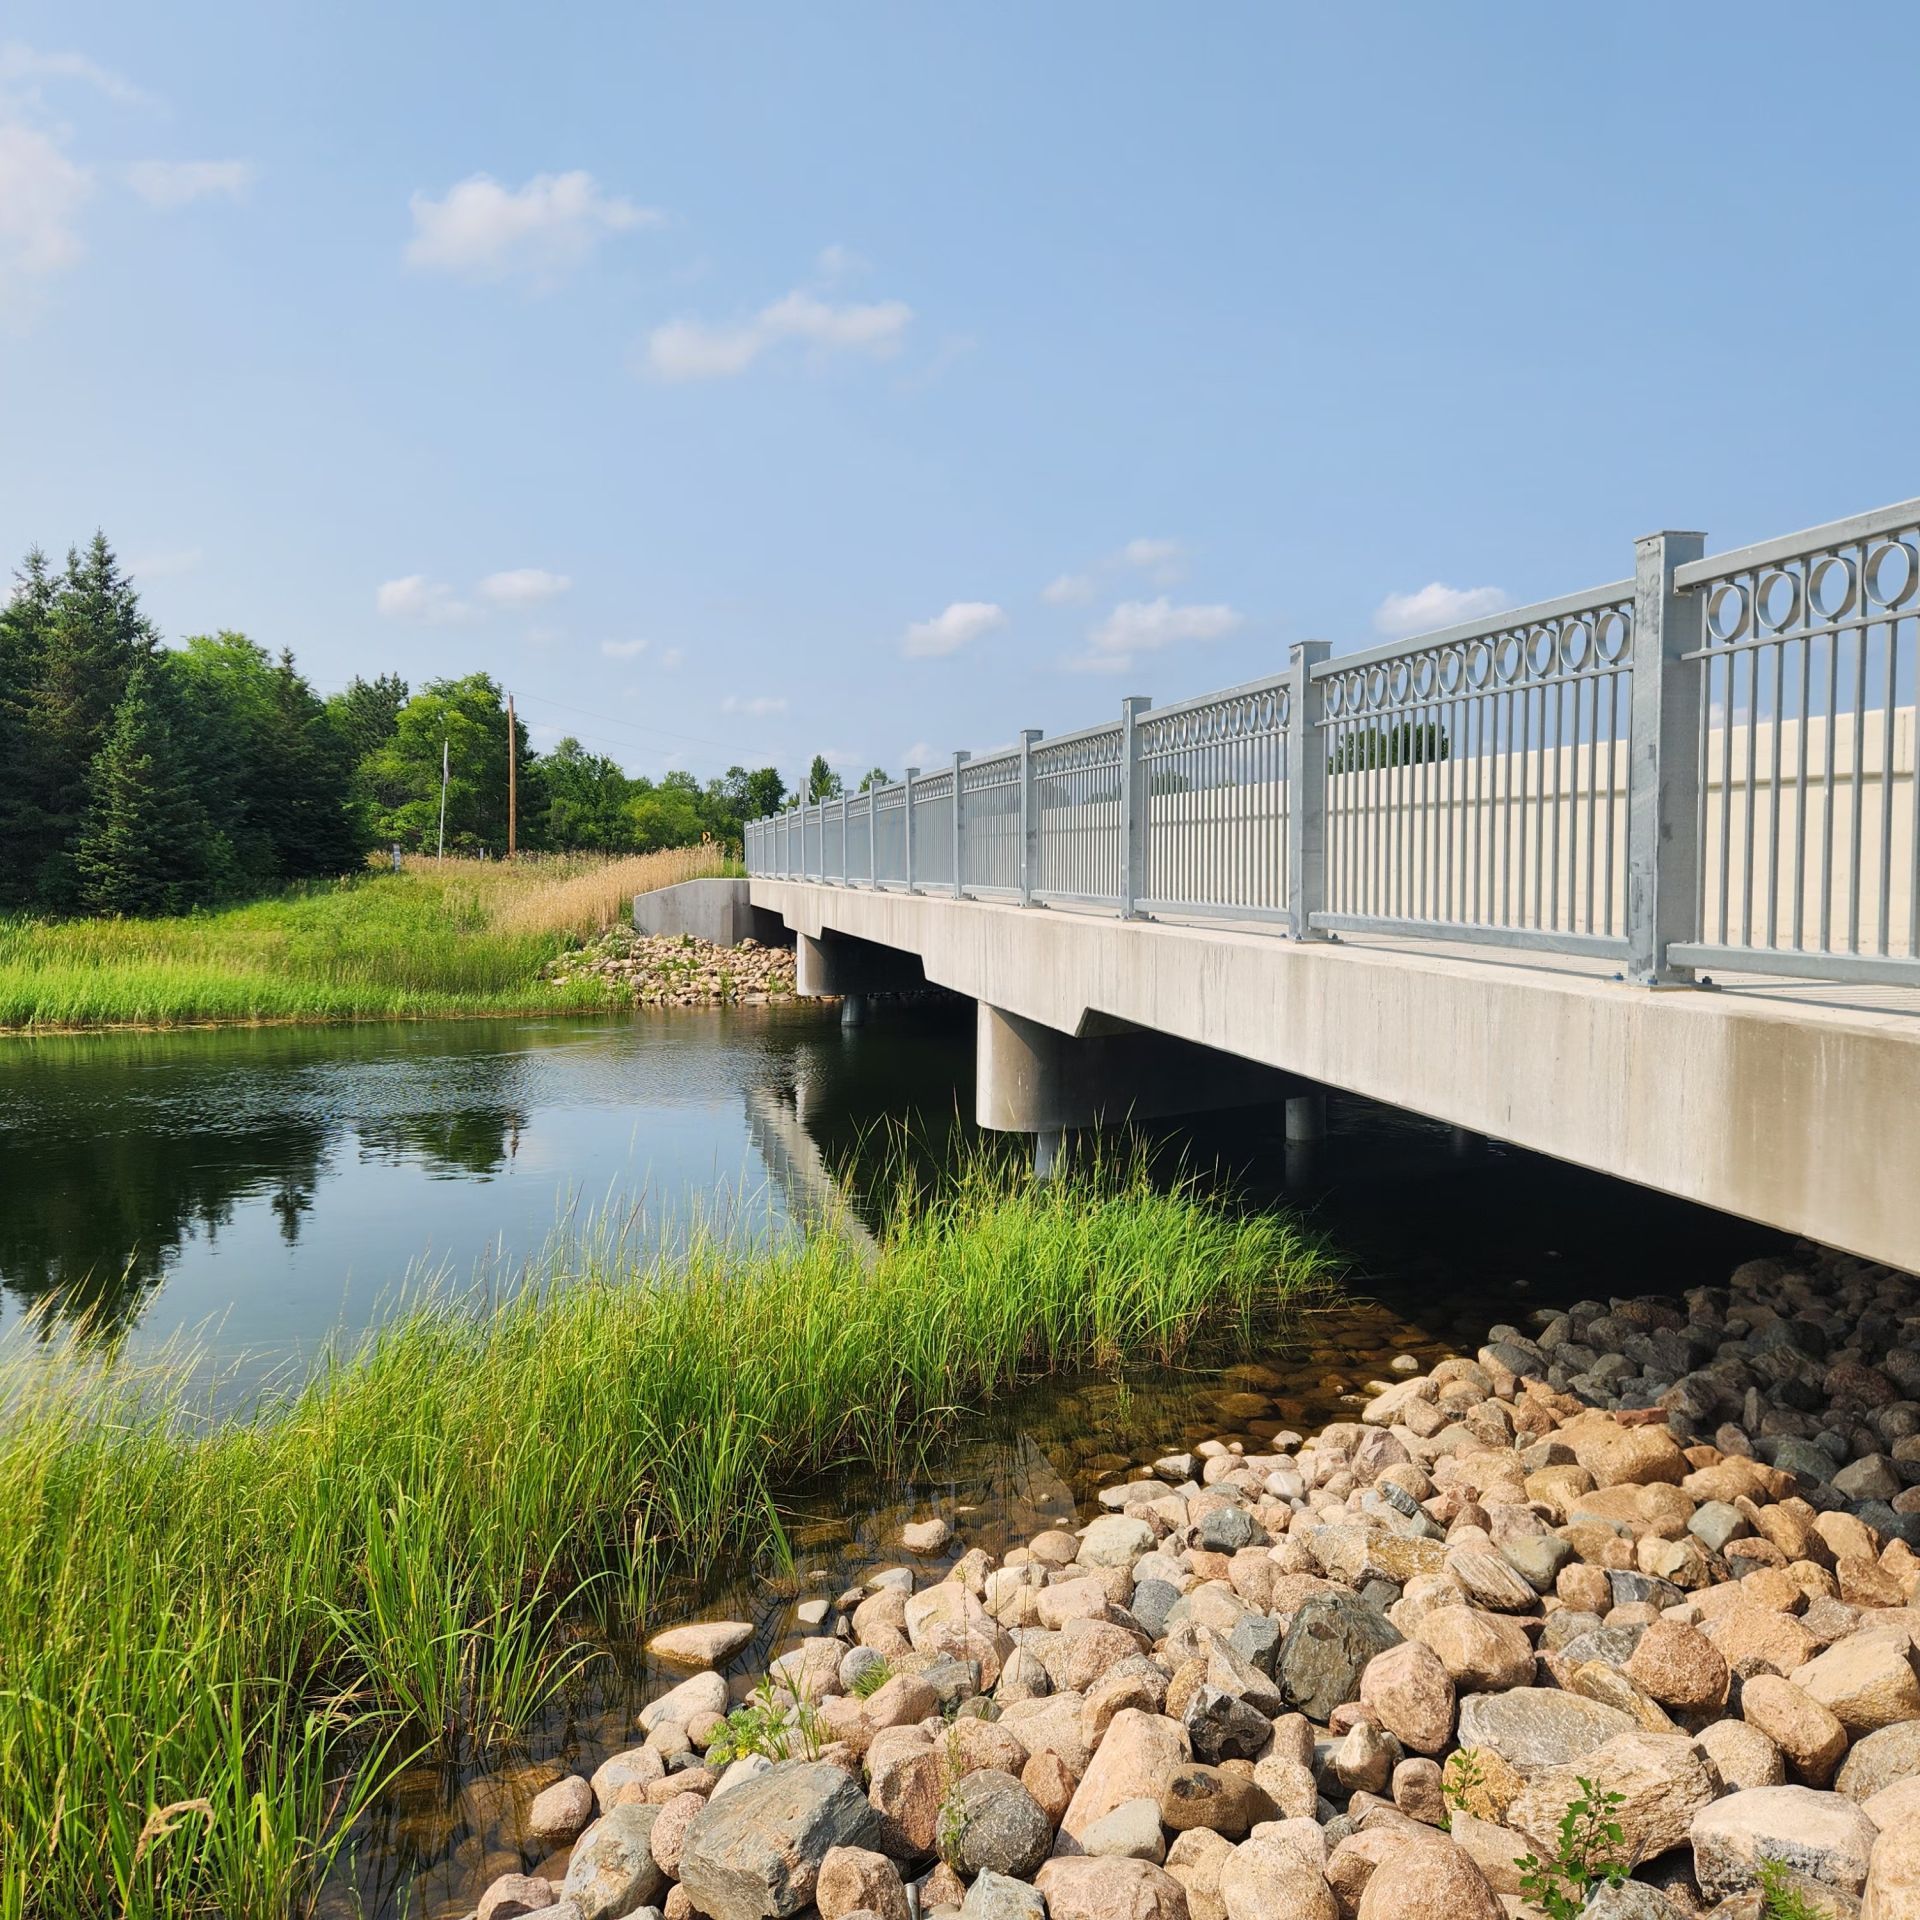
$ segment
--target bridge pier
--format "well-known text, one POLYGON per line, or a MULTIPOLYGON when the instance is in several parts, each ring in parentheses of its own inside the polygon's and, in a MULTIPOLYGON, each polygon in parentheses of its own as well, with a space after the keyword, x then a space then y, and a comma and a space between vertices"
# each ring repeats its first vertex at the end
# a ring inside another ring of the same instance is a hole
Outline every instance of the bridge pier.
POLYGON ((1320 1169, 1327 1132, 1327 1095, 1323 1089, 1294 1094, 1286 1100, 1284 1128, 1285 1182, 1291 1192, 1313 1185, 1320 1169))
POLYGON ((840 1025, 844 1028, 862 1027, 867 1021, 869 1006, 868 996, 863 993, 849 993, 843 997, 840 1012, 840 1025))
POLYGON ((911 991, 926 986, 926 976, 918 956, 854 937, 828 932, 816 937, 801 933, 796 937, 796 990, 802 997, 841 997, 849 1003, 860 1001, 859 1012, 850 1014, 843 1005, 842 1024, 859 1025, 866 1015, 866 997, 874 993, 911 991))
POLYGON ((1045 1178, 1053 1171, 1066 1131, 1279 1100, 1301 1083, 1271 1068, 1169 1036, 1102 1019, 1092 1032, 1069 1034, 981 1001, 976 1006, 976 1122, 985 1129, 1034 1134, 1036 1175, 1045 1178))

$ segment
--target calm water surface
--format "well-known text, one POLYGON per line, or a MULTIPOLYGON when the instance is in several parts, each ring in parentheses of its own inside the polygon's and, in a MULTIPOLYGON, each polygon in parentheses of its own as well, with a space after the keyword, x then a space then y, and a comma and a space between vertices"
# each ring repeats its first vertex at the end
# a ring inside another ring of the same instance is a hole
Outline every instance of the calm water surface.
MULTIPOLYGON (((670 1245, 702 1216, 753 1231, 804 1221, 841 1196, 871 1220, 893 1118, 915 1122, 924 1154, 936 1160, 971 1136, 971 1007, 882 1007, 868 1027, 843 1032, 831 1009, 783 1008, 584 1018, 46 1039, 0 1043, 0 1341, 83 1319, 119 1335, 135 1358, 191 1335, 235 1403, 275 1369, 295 1369, 335 1332, 366 1327, 411 1272, 509 1279, 566 1222, 598 1209, 621 1219, 635 1247, 670 1245)), ((900 1522, 937 1510, 957 1519, 959 1543, 1000 1551, 1041 1527, 1086 1517, 1097 1489, 1134 1463, 1212 1435, 1266 1439, 1340 1416, 1394 1357, 1476 1345, 1489 1325, 1588 1294, 1683 1290, 1779 1244, 1777 1235, 1587 1173, 1503 1148, 1456 1162, 1445 1129, 1359 1101, 1335 1101, 1332 1140, 1292 1194, 1351 1264, 1354 1299, 1240 1368, 1045 1382, 980 1413, 910 1474, 841 1476, 795 1492, 787 1516, 796 1562, 791 1578, 740 1565, 687 1570, 659 1616, 711 1610, 755 1622, 756 1640, 734 1665, 743 1680, 798 1631, 795 1607, 897 1561, 900 1522)), ((525 1754, 487 1771, 415 1768, 366 1821, 323 1901, 327 1919, 464 1914, 498 1872, 542 1864, 520 1844, 519 1815, 556 1766, 585 1769, 634 1740, 633 1712, 658 1684, 633 1629, 608 1638, 584 1626, 596 1660, 530 1733, 525 1754)), ((1253 1109, 1161 1132, 1151 1144, 1164 1163, 1208 1169, 1256 1201, 1287 1191, 1280 1110, 1253 1109)))

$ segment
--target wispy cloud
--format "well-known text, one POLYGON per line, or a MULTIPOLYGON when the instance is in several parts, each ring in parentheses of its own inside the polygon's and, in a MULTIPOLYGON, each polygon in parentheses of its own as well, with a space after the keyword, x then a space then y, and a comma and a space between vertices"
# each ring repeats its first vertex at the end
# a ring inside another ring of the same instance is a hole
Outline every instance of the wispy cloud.
POLYGON ((457 596, 453 588, 445 583, 432 581, 426 575, 416 574, 383 582, 375 591, 376 612, 384 618, 430 625, 458 624, 472 619, 475 609, 457 596))
POLYGON ((1048 583, 1041 591, 1042 600, 1051 605, 1084 604, 1092 599, 1096 591, 1096 582, 1091 575, 1083 573, 1063 573, 1048 583))
POLYGON ((936 750, 930 743, 923 739, 901 749, 900 761, 903 768, 910 766, 923 769, 929 768, 935 762, 936 750))
POLYGON ((483 171, 456 184, 438 199, 418 190, 409 199, 414 231, 406 250, 407 263, 418 268, 450 272, 477 281, 500 281, 518 277, 541 291, 552 287, 586 262, 607 236, 663 224, 664 214, 602 190, 589 172, 536 175, 520 188, 508 188, 483 171))
POLYGON ((1174 539, 1162 537, 1136 537, 1125 544, 1120 557, 1124 564, 1147 573, 1156 585, 1172 585, 1183 575, 1188 555, 1185 545, 1174 539))
POLYGON ((1154 600, 1119 603, 1088 635, 1088 652, 1068 663, 1074 670, 1092 672, 1121 672, 1130 669, 1139 654, 1157 651, 1176 644, 1218 640, 1243 625, 1244 616, 1228 604, 1175 604, 1165 595, 1154 600))
POLYGON ((244 198, 253 184, 255 172, 252 162, 240 159, 219 161, 174 161, 146 160, 132 163, 126 170, 127 185, 147 204, 161 211, 175 211, 203 198, 219 197, 237 201, 244 198))
POLYGON ((992 602, 965 601, 953 603, 932 619, 909 624, 901 642, 902 653, 911 658, 933 658, 951 655, 1006 624, 1007 616, 1000 606, 992 602))
POLYGON ((90 172, 70 158, 60 137, 18 120, 0 119, 0 308, 18 303, 40 283, 76 264, 85 252, 78 225, 78 214, 93 190, 90 172))
POLYGON ((1373 623, 1377 631, 1387 637, 1405 637, 1483 618, 1505 609, 1512 604, 1506 592, 1495 586, 1457 588, 1435 581, 1412 593, 1388 593, 1376 610, 1373 623))
POLYGON ((786 696, 764 695, 751 696, 727 695, 720 705, 723 713, 760 717, 784 713, 789 706, 786 696))
POLYGON ((683 648, 675 646, 663 650, 659 656, 659 663, 662 668, 669 671, 677 670, 683 663, 685 656, 683 648))
POLYGON ((479 583, 479 593, 498 606, 521 607, 540 604, 561 596, 571 589, 571 577, 537 568, 519 568, 500 571, 485 576, 479 583))
POLYGON ((835 303, 813 291, 795 288, 740 322, 712 323, 692 318, 675 319, 651 330, 645 344, 645 369, 658 379, 674 382, 733 377, 744 373, 769 352, 792 342, 819 354, 854 353, 882 359, 898 352, 914 312, 901 300, 835 303))
POLYGON ((123 76, 78 52, 32 49, 21 42, 0 42, 0 85, 57 80, 76 81, 93 88, 119 104, 150 104, 151 96, 123 76))
POLYGON ((616 641, 602 641, 599 648, 602 655, 611 659, 633 659, 646 651, 649 644, 645 638, 616 641))

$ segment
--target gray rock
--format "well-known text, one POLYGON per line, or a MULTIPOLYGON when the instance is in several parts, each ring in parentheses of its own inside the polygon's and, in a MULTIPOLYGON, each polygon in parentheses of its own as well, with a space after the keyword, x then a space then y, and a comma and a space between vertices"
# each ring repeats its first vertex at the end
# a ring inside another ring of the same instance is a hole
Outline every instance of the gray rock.
POLYGON ((879 1848, 886 1824, 845 1770, 825 1762, 780 1762, 710 1801, 690 1825, 680 1861, 680 1882, 696 1910, 714 1920, 770 1920, 795 1913, 812 1903, 821 1860, 833 1846, 879 1848))
POLYGON ((1079 1836, 1080 1851, 1087 1856, 1144 1860, 1158 1866, 1164 1862, 1166 1850, 1157 1801, 1143 1798, 1126 1801, 1085 1829, 1079 1836))
POLYGON ((1602 1625, 1578 1635, 1561 1646, 1560 1651, 1571 1666, 1595 1662, 1616 1667, 1624 1665, 1636 1649, 1645 1631, 1642 1625, 1602 1625))
POLYGON ((1638 1730, 1636 1722, 1623 1711, 1583 1697, 1552 1689, 1524 1687, 1501 1693, 1467 1695, 1460 1701, 1457 1739, 1459 1746, 1488 1746, 1524 1777, 1532 1777, 1581 1760, 1615 1735, 1638 1730))
POLYGON ((1273 1675, 1281 1638, 1278 1623, 1267 1614, 1247 1613, 1238 1620, 1228 1638, 1228 1645, 1235 1654, 1269 1676, 1273 1675))
POLYGON ((666 1878, 650 1851, 651 1832, 660 1810, 657 1806, 632 1804, 615 1807, 593 1826, 576 1846, 560 1892, 577 1901, 585 1920, 611 1920, 658 1900, 665 1891, 666 1878))
POLYGON ((1734 1538, 1741 1537, 1750 1530, 1746 1517, 1729 1502, 1710 1501, 1697 1508, 1688 1524, 1688 1530, 1711 1552, 1718 1553, 1734 1538))
POLYGON ((1758 1863, 1770 1859, 1825 1886, 1857 1896, 1864 1885, 1877 1828, 1856 1803, 1843 1796, 1799 1786, 1753 1788, 1723 1797, 1696 1815, 1690 1828, 1696 1878, 1703 1894, 1712 1899, 1742 1893, 1758 1884, 1758 1863))
POLYGON ((1209 1551, 1231 1553, 1255 1543, 1255 1536, 1262 1532, 1245 1508, 1235 1505, 1215 1507, 1204 1514, 1194 1528, 1194 1545, 1209 1551))
POLYGON ((943 1850, 962 1875, 989 1873, 1028 1878, 1048 1856, 1054 1837, 1052 1824, 1031 1793, 1012 1774, 986 1768, 962 1777, 941 1809, 940 1824, 943 1850))
POLYGON ((982 1670, 980 1662, 941 1655, 917 1670, 917 1678, 932 1688, 942 1708, 952 1709, 981 1692, 982 1670))
POLYGON ((1836 1791, 1857 1802, 1863 1802, 1890 1785, 1920 1775, 1920 1721, 1904 1721, 1868 1733, 1853 1744, 1834 1783, 1836 1791))
POLYGON ((1581 1910, 1582 1920, 1688 1920, 1688 1914, 1658 1889, 1641 1881, 1629 1880, 1617 1886, 1603 1887, 1590 1898, 1581 1910))
POLYGON ((1904 1489, 1904 1483, 1892 1460, 1881 1454, 1868 1454, 1833 1473, 1830 1483, 1836 1491, 1851 1501, 1890 1501, 1904 1489))
POLYGON ((1545 1593, 1552 1589, 1557 1574, 1574 1553, 1571 1544, 1560 1536, 1550 1533, 1509 1538, 1500 1544, 1500 1553, 1538 1593, 1545 1593))
POLYGON ((1203 1683, 1195 1689, 1182 1716, 1195 1759, 1214 1764, 1229 1758, 1252 1759, 1262 1753, 1272 1739, 1272 1723, 1253 1706, 1215 1686, 1203 1683))
POLYGON ((1045 1900, 1037 1889, 1029 1883, 987 1870, 980 1874, 968 1891, 961 1910, 968 1920, 1047 1920, 1045 1900))
POLYGON ((1286 1703, 1324 1725, 1338 1706, 1357 1699, 1360 1674, 1375 1655, 1401 1643, 1402 1636, 1379 1610, 1353 1595, 1313 1594, 1296 1610, 1275 1662, 1275 1676, 1286 1703))
POLYGON ((1827 1481, 1835 1468, 1833 1457, 1813 1442, 1789 1436, 1780 1440, 1774 1452, 1772 1464, 1809 1482, 1819 1484, 1827 1481))
POLYGON ((852 1694, 861 1674, 885 1669, 888 1663, 884 1655, 873 1647, 860 1645, 850 1648, 841 1661, 839 1677, 842 1690, 852 1694))
POLYGON ((1659 1609, 1681 1604, 1688 1597, 1679 1587, 1666 1580, 1631 1569, 1610 1569, 1607 1575, 1614 1605, 1650 1604, 1659 1609))

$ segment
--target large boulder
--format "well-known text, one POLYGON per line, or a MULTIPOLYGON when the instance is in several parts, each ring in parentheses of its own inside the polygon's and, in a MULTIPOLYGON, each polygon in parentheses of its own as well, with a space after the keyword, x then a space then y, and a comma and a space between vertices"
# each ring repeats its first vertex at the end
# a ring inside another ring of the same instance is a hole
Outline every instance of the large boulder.
POLYGON ((1690 1833, 1696 1878, 1703 1894, 1710 1900, 1743 1893, 1759 1886, 1759 1866, 1772 1859, 1808 1879, 1857 1897, 1866 1881, 1876 1828, 1856 1804, 1840 1795, 1798 1786, 1751 1789, 1721 1798, 1695 1816, 1690 1833))
POLYGON ((656 1727, 670 1723, 690 1725, 703 1714, 725 1714, 729 1705, 726 1680, 716 1672, 707 1671, 693 1675, 643 1707, 637 1717, 641 1732, 651 1733, 656 1727))
POLYGON ((1848 1732, 1837 1716, 1806 1690, 1777 1675, 1755 1673, 1743 1681, 1740 1709, 1743 1721, 1765 1734, 1804 1781, 1818 1787, 1827 1787, 1848 1748, 1848 1732))
POLYGON ((1884 1788, 1909 1777, 1920 1776, 1920 1719, 1889 1726, 1865 1736, 1852 1745, 1834 1783, 1837 1790, 1858 1801, 1865 1801, 1884 1788))
POLYGON ((647 1651, 664 1663, 683 1668, 708 1669, 720 1667, 746 1646, 753 1637, 753 1627, 747 1622, 723 1621, 691 1624, 665 1630, 647 1642, 647 1651))
POLYGON ((883 1853, 856 1847, 834 1847, 824 1855, 818 1871, 815 1899, 821 1920, 845 1920, 854 1913, 867 1912, 878 1916, 878 1920, 909 1920, 911 1907, 897 1865, 883 1853))
POLYGON ((1674 1620, 1658 1619, 1646 1627, 1624 1668, 1625 1675, 1661 1705, 1686 1713, 1716 1712, 1726 1706, 1731 1678, 1728 1664, 1714 1644, 1697 1629, 1674 1620))
POLYGON ((1524 1777, 1534 1777, 1580 1761, 1614 1736, 1638 1730, 1635 1721, 1624 1711, 1580 1696, 1551 1689, 1527 1687, 1494 1694, 1470 1694, 1460 1703, 1458 1737, 1460 1746, 1489 1748, 1524 1777))
POLYGON ((1413 1637, 1433 1649, 1460 1693, 1501 1691, 1531 1683, 1536 1668, 1533 1645, 1519 1621, 1462 1604, 1438 1607, 1422 1616, 1412 1627, 1413 1637))
POLYGON ((1920 1678, 1916 1678, 1911 1641, 1905 1631, 1857 1631, 1791 1671, 1790 1679, 1831 1711, 1854 1737, 1903 1722, 1920 1719, 1920 1678))
POLYGON ((883 1834, 883 1820, 844 1769, 823 1762, 783 1762, 713 1798, 691 1825, 681 1854, 680 1883, 696 1910, 714 1920, 773 1920, 799 1911, 814 1902, 820 1866, 830 1850, 838 1847, 877 1848, 883 1834))
POLYGON ((1911 1817, 1881 1833, 1874 1843, 1860 1920, 1913 1920, 1920 1915, 1920 1817, 1911 1817))
POLYGON ((1219 1886, 1227 1920, 1338 1920, 1338 1907, 1320 1863, 1303 1847, 1265 1829, 1261 1837, 1244 1841, 1222 1865, 1219 1886))
POLYGON ((1082 1832, 1126 1801, 1144 1798, 1156 1799, 1166 1777, 1193 1757, 1184 1727, 1168 1717, 1127 1708, 1114 1716, 1100 1747, 1087 1768, 1060 1823, 1061 1854, 1072 1850, 1064 1843, 1077 1840, 1082 1832))
POLYGON ((991 1690, 1012 1647, 1011 1639, 968 1588, 958 1580, 948 1580, 909 1596, 904 1604, 904 1628, 914 1651, 980 1663, 980 1687, 991 1690))
POLYGON ((1317 1592, 1304 1601, 1296 1611, 1277 1655, 1275 1676, 1285 1703, 1324 1724, 1338 1706, 1357 1700, 1361 1674, 1373 1657, 1401 1643, 1402 1636, 1379 1610, 1355 1595, 1317 1592))
POLYGON ((1561 1818, 1573 1801, 1586 1796, 1585 1782, 1623 1799, 1607 1816, 1620 1825, 1626 1850, 1634 1861, 1648 1859, 1687 1842, 1694 1818, 1716 1799, 1720 1786, 1702 1749, 1686 1735, 1633 1732, 1614 1736, 1574 1765, 1558 1768, 1532 1781, 1507 1809, 1504 1823, 1524 1834, 1544 1857, 1553 1851, 1561 1818))
POLYGON ((1506 1920, 1506 1911, 1484 1874, 1463 1849, 1439 1837, 1411 1843, 1391 1854, 1369 1878, 1358 1908, 1358 1920, 1506 1920))
POLYGON ((574 1901, 583 1920, 615 1920, 657 1900, 666 1888, 665 1876, 651 1853, 650 1837, 659 1809, 651 1805, 628 1804, 615 1807, 583 1835, 573 1852, 561 1893, 574 1901))
POLYGON ((1045 1901, 1049 1920, 1189 1920, 1185 1891, 1179 1880, 1149 1862, 1120 1858, 1071 1857, 1048 1860, 1038 1871, 1034 1883, 1045 1901))
POLYGON ((1358 1702, 1388 1732, 1415 1754, 1437 1756, 1445 1751, 1451 1739, 1455 1709, 1455 1685, 1440 1657, 1432 1648, 1416 1639, 1388 1649, 1372 1658, 1361 1676, 1358 1702))

